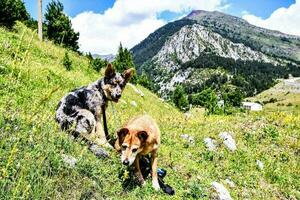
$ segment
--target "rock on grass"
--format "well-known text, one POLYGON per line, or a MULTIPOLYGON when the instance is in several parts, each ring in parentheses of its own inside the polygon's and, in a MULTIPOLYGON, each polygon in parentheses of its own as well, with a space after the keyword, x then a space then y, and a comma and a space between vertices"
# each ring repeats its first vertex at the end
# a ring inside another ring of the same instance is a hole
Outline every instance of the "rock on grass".
POLYGON ((216 149, 216 141, 209 137, 205 138, 204 137, 204 141, 206 148, 210 151, 215 151, 216 149))
POLYGON ((232 199, 229 192, 228 191, 223 185, 217 182, 212 182, 212 186, 218 194, 218 196, 219 200, 232 200, 232 199))
POLYGON ((72 156, 68 155, 62 154, 62 156, 64 163, 68 165, 70 168, 74 168, 77 162, 77 159, 72 156))
POLYGON ((193 144, 195 141, 193 137, 188 135, 189 134, 182 134, 181 137, 182 138, 186 140, 190 143, 193 144))
POLYGON ((135 101, 131 101, 131 103, 130 104, 135 107, 137 107, 137 103, 135 101))
POLYGON ((224 144, 229 150, 234 151, 237 149, 235 140, 233 138, 229 132, 221 132, 219 135, 219 136, 223 141, 224 144))
POLYGON ((259 160, 256 160, 257 167, 261 170, 264 168, 264 164, 259 160))

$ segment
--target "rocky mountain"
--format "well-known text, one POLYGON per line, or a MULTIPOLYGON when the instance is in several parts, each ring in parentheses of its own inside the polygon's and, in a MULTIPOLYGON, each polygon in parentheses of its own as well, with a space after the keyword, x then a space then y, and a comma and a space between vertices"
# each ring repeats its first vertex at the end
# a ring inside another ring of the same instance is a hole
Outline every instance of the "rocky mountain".
POLYGON ((167 97, 177 84, 181 84, 185 86, 186 90, 192 93, 200 92, 203 88, 212 86, 218 89, 225 84, 231 84, 243 90, 246 96, 251 96, 269 87, 274 83, 276 78, 280 78, 289 74, 300 75, 299 60, 300 62, 300 37, 284 34, 277 31, 273 31, 253 26, 246 22, 245 20, 218 12, 197 11, 193 11, 186 17, 182 19, 168 24, 148 36, 144 41, 132 48, 133 56, 139 73, 145 72, 155 84, 155 88, 163 97, 167 97))
POLYGON ((116 56, 117 55, 109 54, 105 55, 93 54, 93 56, 92 54, 93 58, 100 58, 104 60, 107 60, 109 62, 113 62, 116 56))

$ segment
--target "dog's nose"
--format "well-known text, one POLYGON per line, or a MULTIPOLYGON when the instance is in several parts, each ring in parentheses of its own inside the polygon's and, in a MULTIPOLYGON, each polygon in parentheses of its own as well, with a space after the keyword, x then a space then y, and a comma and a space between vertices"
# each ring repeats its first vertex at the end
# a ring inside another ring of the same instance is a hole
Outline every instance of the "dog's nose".
POLYGON ((123 163, 124 165, 128 165, 129 163, 129 161, 128 160, 124 160, 123 163))

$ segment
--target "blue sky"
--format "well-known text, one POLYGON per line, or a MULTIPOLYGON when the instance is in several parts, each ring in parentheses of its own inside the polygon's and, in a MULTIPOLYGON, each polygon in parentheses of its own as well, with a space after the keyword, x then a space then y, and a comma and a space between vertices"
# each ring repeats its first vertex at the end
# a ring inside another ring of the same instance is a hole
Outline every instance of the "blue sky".
MULTIPOLYGON (((231 6, 224 12, 229 14, 241 17, 244 11, 246 11, 257 16, 259 16, 264 19, 270 16, 273 11, 281 7, 287 7, 296 2, 293 0, 229 0, 225 2, 231 6)), ((96 13, 102 13, 106 10, 114 5, 115 0, 63 0, 61 1, 64 5, 65 11, 69 16, 74 17, 80 13, 87 11, 92 11, 96 13)), ((30 13, 33 18, 37 19, 37 0, 24 0, 27 9, 30 13)), ((180 14, 173 12, 164 12, 158 16, 168 21, 177 18, 180 14)), ((47 4, 52 0, 43 0, 43 8, 45 9, 47 4)))
MULTIPOLYGON (((186 15, 194 9, 209 10, 209 11, 216 10, 243 18, 252 24, 266 28, 281 31, 289 34, 300 35, 300 0, 175 0, 85 0, 61 0, 64 6, 64 12, 71 18, 73 27, 80 34, 79 42, 81 51, 103 54, 115 53, 120 42, 125 46, 130 48, 137 44, 158 28, 171 21, 176 20, 186 15)), ((27 9, 33 18, 37 19, 37 0, 24 0, 27 9)), ((46 5, 52 0, 43 0, 43 10, 45 11, 46 5)))

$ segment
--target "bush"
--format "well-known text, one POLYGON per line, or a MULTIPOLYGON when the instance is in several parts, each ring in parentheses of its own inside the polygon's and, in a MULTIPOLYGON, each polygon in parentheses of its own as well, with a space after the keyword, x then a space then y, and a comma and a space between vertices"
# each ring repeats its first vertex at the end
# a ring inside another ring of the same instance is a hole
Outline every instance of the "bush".
POLYGON ((148 77, 145 73, 142 73, 141 75, 137 77, 137 84, 139 84, 149 89, 150 90, 154 90, 154 84, 148 77))
POLYGON ((15 23, 15 21, 19 20, 20 21, 25 21, 29 19, 29 15, 22 0, 1 0, 0 3, 0 26, 4 26, 10 29, 11 28, 12 28, 15 23))
POLYGON ((174 91, 172 97, 172 101, 174 102, 175 106, 179 108, 181 110, 185 110, 187 109, 189 104, 186 93, 185 92, 182 86, 180 85, 178 85, 174 91))
POLYGON ((65 52, 65 55, 62 62, 63 62, 63 64, 67 71, 70 71, 72 68, 72 62, 69 57, 68 52, 65 52))

